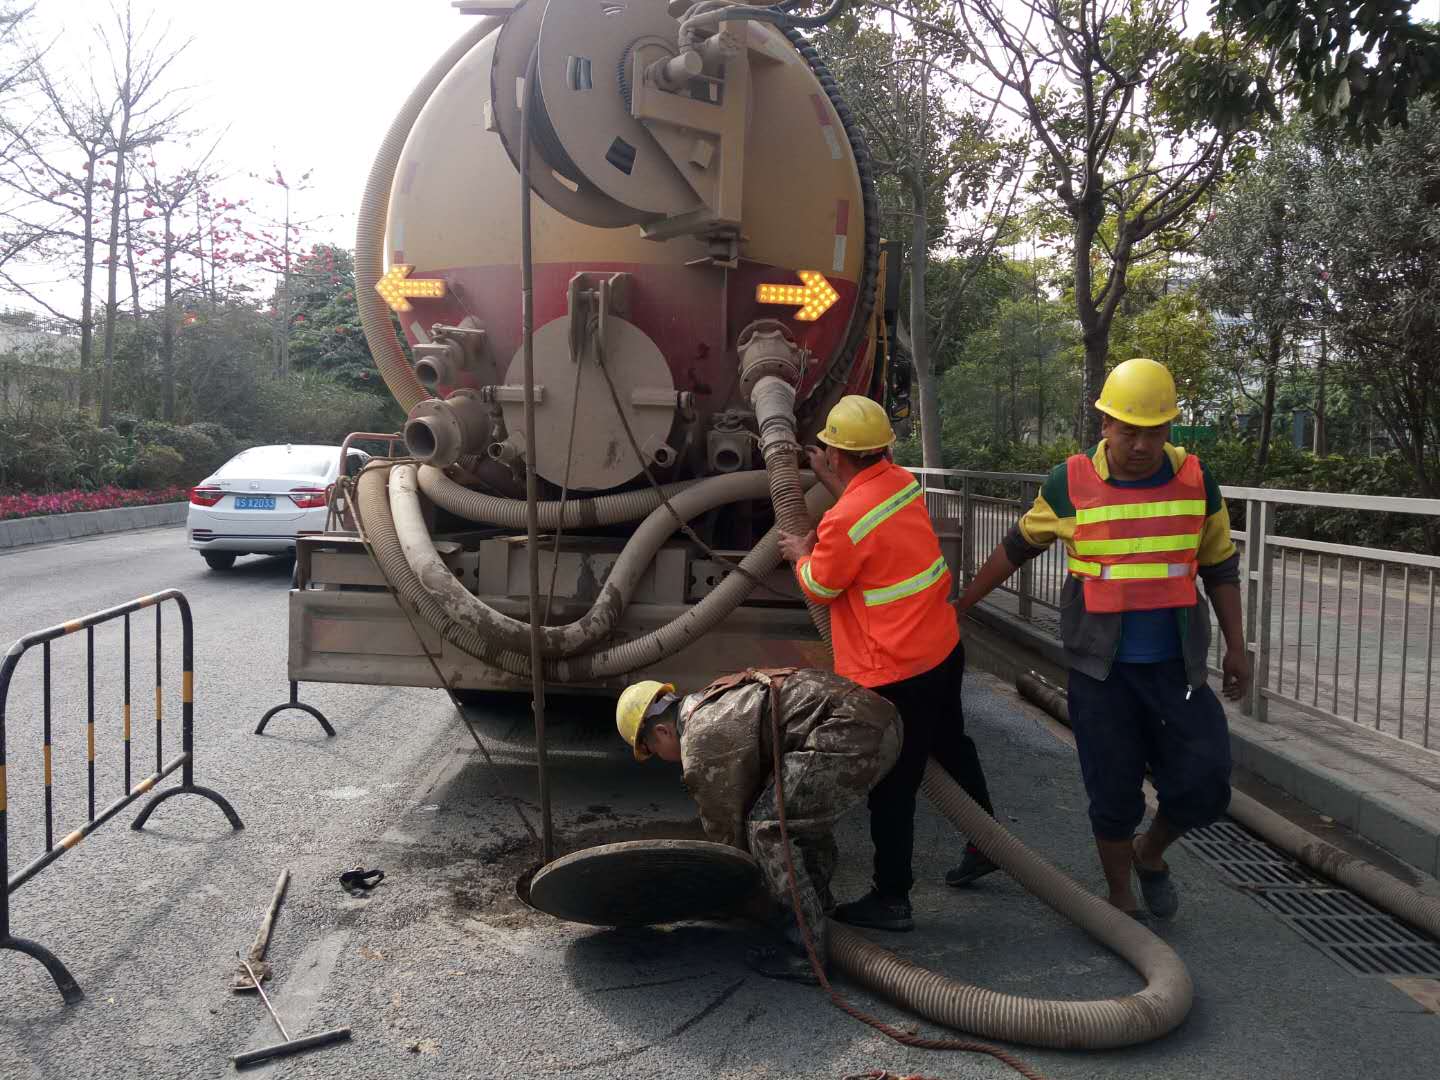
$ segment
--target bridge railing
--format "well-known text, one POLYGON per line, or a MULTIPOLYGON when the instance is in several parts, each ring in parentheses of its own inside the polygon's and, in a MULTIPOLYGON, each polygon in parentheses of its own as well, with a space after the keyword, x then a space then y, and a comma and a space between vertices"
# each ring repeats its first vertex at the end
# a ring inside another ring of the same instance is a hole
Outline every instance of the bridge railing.
MULTIPOLYGON (((1246 639, 1256 677, 1244 710, 1263 722, 1272 701, 1282 702, 1306 714, 1363 725, 1417 747, 1440 753, 1440 665, 1436 653, 1440 606, 1440 557, 1382 548, 1322 542, 1281 533, 1276 523, 1285 507, 1409 515, 1434 522, 1440 519, 1440 500, 1221 486, 1235 524, 1231 534, 1240 552, 1246 639)), ((916 469, 928 507, 963 585, 968 583, 1011 526, 1034 501, 1045 474, 916 469)), ((1057 636, 1059 600, 1066 573, 1061 545, 1055 545, 992 594, 986 604, 1057 636)), ((1212 667, 1218 672, 1223 642, 1214 633, 1212 667)))

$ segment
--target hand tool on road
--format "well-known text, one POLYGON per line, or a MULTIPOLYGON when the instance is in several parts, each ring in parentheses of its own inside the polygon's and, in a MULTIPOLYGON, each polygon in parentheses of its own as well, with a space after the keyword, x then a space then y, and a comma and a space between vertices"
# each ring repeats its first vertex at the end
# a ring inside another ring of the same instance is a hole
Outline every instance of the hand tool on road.
POLYGON ((258 988, 258 983, 248 972, 253 966, 253 974, 259 976, 260 981, 270 977, 270 966, 264 959, 277 913, 287 888, 291 871, 286 867, 277 880, 272 898, 263 921, 248 954, 249 967, 236 969, 230 980, 230 989, 235 992, 247 992, 258 988))
POLYGON ((249 974, 266 1008, 285 1041, 280 1043, 233 1055, 230 1059, 237 1069, 265 1061, 348 1040, 351 1036, 351 1029, 347 1026, 293 1039, 289 1035, 260 983, 256 973, 244 959, 240 957, 240 962, 249 974))

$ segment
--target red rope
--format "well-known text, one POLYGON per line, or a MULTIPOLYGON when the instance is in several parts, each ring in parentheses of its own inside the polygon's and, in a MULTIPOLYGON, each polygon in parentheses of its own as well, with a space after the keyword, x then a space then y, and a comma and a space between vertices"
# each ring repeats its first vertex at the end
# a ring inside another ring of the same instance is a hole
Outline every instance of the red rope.
MULTIPOLYGON (((928 1039, 899 1029, 865 1013, 844 999, 831 985, 816 952, 811 932, 801 908, 796 877, 791 855, 784 801, 782 765, 783 732, 781 723, 779 693, 783 677, 771 676, 769 682, 773 744, 773 765, 777 810, 791 902, 807 955, 814 973, 832 1003, 843 1012, 905 1046, 927 1050, 972 1052, 992 1056, 1029 1080, 1047 1080, 1044 1076, 1021 1059, 997 1047, 978 1041, 950 1039, 928 1039)), ((879 1070, 857 1075, 874 1080, 889 1080, 894 1074, 879 1070)), ((926 1080, 920 1077, 897 1078, 894 1080, 926 1080)))

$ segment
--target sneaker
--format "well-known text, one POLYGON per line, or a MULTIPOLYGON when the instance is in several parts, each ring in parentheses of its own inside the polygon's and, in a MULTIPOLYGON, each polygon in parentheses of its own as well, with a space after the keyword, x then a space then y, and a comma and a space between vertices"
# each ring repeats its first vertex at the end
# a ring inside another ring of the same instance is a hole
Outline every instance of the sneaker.
POLYGON ((980 878, 998 870, 998 866, 971 844, 967 849, 960 865, 946 873, 945 880, 947 885, 954 887, 962 887, 970 885, 980 878))
POLYGON ((840 922, 859 927, 896 932, 912 931, 914 927, 911 905, 907 898, 893 898, 884 896, 873 888, 860 899, 839 905, 834 909, 833 918, 840 922))

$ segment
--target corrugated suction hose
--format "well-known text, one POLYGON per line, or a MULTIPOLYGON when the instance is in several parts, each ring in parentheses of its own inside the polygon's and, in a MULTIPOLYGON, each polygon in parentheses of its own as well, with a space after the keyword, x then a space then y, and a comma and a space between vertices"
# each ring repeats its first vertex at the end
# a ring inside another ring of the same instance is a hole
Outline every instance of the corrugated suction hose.
MULTIPOLYGON (((779 563, 778 531, 772 528, 738 565, 747 573, 730 573, 715 589, 668 624, 638 638, 598 651, 546 662, 546 678, 559 682, 583 682, 623 675, 671 656, 711 631, 735 610, 754 588, 754 581, 772 572, 779 563)), ((514 649, 500 646, 452 616, 411 567, 399 539, 387 491, 388 464, 369 464, 358 480, 354 507, 361 536, 371 549, 383 577, 399 599, 452 645, 474 658, 518 676, 530 675, 530 657, 514 649)), ((822 485, 816 484, 807 495, 808 512, 819 514, 834 501, 822 485)))
MULTIPOLYGON (((605 526, 638 520, 664 504, 661 494, 654 489, 648 488, 600 496, 538 502, 539 527, 543 529, 578 529, 605 526)), ((526 500, 491 495, 469 489, 448 477, 441 469, 428 465, 420 467, 418 475, 419 489, 435 504, 469 521, 516 529, 525 528, 526 500)), ((659 490, 671 498, 701 481, 688 480, 664 485, 659 490)))
MULTIPOLYGON (((705 478, 671 494, 669 507, 657 507, 636 527, 607 576, 594 603, 583 616, 565 625, 541 627, 541 652, 545 657, 572 656, 595 648, 610 635, 660 548, 676 531, 675 513, 687 520, 716 508, 743 500, 764 498, 770 481, 765 471, 757 470, 705 478)), ((388 488, 397 536, 408 563, 427 591, 444 606, 451 617, 496 645, 518 651, 529 650, 530 623, 504 615, 467 590, 440 557, 423 519, 416 482, 416 466, 407 464, 392 468, 388 488)), ((639 500, 630 500, 631 508, 644 504, 639 500)), ((508 502, 490 497, 488 502, 508 502)))

